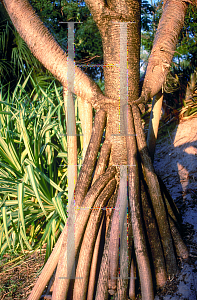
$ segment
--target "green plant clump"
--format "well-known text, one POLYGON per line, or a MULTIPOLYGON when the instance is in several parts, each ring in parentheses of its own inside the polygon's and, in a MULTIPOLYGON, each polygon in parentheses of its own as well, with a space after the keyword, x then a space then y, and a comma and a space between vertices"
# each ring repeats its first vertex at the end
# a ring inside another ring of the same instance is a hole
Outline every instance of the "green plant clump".
MULTIPOLYGON (((0 88, 0 254, 7 252, 13 254, 32 251, 46 244, 46 259, 47 259, 65 224, 67 217, 67 144, 65 114, 61 90, 53 81, 45 90, 38 86, 29 74, 24 82, 19 81, 15 88, 13 93, 9 91, 9 87, 5 93, 5 86, 0 88), (34 87, 31 93, 26 92, 29 83, 34 87)), ((77 133, 79 133, 79 146, 81 142, 81 129, 79 119, 77 115, 77 133)), ((80 158, 78 164, 82 164, 80 158)))

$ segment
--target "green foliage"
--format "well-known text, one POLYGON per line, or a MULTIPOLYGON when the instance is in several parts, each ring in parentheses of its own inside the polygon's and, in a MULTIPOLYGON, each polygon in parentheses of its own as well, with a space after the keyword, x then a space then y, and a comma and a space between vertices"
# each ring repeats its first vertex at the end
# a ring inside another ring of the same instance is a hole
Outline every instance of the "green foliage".
MULTIPOLYGON (((197 10, 195 5, 189 4, 185 19, 185 23, 184 27, 181 31, 176 51, 174 55, 173 64, 173 72, 179 74, 177 73, 183 72, 185 77, 189 78, 190 74, 194 71, 197 66, 197 59, 196 55, 197 49, 197 10)), ((152 48, 154 38, 159 22, 160 18, 162 14, 162 9, 163 1, 159 0, 148 5, 146 1, 142 2, 142 39, 141 41, 143 49, 145 49, 149 54, 152 48)))
MULTIPOLYGON (((39 83, 42 88, 46 88, 46 81, 48 85, 48 80, 55 79, 51 75, 40 63, 32 54, 24 41, 20 36, 14 27, 5 9, 0 2, 0 15, 1 19, 0 28, 0 84, 5 86, 8 82, 12 91, 14 89, 21 76, 25 79, 28 75, 30 70, 35 82, 39 83)), ((33 87, 30 81, 29 83, 28 81, 29 88, 31 91, 33 87)))
MULTIPOLYGON (((59 2, 44 0, 41 1, 31 0, 32 5, 42 20, 55 37, 64 50, 67 51, 67 22, 80 22, 75 24, 75 57, 77 63, 86 65, 81 69, 95 80, 97 80, 99 75, 102 81, 103 75, 103 71, 102 67, 91 67, 87 64, 103 64, 103 53, 101 36, 97 27, 84 1, 75 1, 77 0, 68 1, 64 0, 59 2)), ((152 47, 152 43, 156 27, 156 23, 159 15, 157 4, 151 5, 148 1, 144 0, 141 6, 141 21, 143 32, 145 48, 149 47, 149 51, 152 47), (153 33, 148 36, 148 40, 146 40, 145 31, 151 32, 152 29, 153 33)))
POLYGON ((87 7, 84 2, 72 1, 68 1, 52 2, 47 0, 39 1, 31 0, 32 5, 41 19, 56 38, 58 42, 66 52, 67 50, 67 22, 76 22, 75 27, 75 53, 77 61, 97 55, 98 55, 102 58, 102 44, 100 34, 96 25, 87 7))
POLYGON ((151 1, 151 4, 148 3, 148 1, 142 1, 142 13, 141 17, 142 23, 142 35, 141 44, 144 50, 145 49, 149 54, 151 50, 153 45, 153 42, 155 35, 159 22, 162 13, 162 9, 163 1, 160 0, 155 2, 151 1))
POLYGON ((183 100, 183 104, 184 106, 181 111, 180 117, 183 118, 187 119, 192 117, 196 115, 197 113, 197 71, 196 69, 192 75, 191 73, 190 80, 188 83, 186 90, 185 99, 183 100))
MULTIPOLYGON (((47 242, 47 251, 46 258, 48 257, 66 221, 67 215, 67 150, 66 129, 64 107, 62 99, 62 91, 53 81, 45 91, 35 83, 30 74, 23 83, 19 81, 12 94, 9 89, 6 94, 1 87, 0 96, 0 253, 2 254, 6 251, 19 252, 27 250, 30 251, 42 246, 47 242), (27 93, 26 90, 29 80, 34 87, 31 93, 27 93)), ((76 125, 79 127, 79 120, 76 125)))
POLYGON ((143 0, 141 3, 141 24, 142 30, 146 31, 150 31, 152 26, 153 26, 153 23, 152 23, 154 19, 153 17, 155 14, 157 10, 157 7, 156 9, 155 5, 149 3, 147 0, 143 0))
MULTIPOLYGON (((75 31, 75 58, 77 63, 84 64, 91 62, 95 64, 102 64, 103 60, 102 43, 99 31, 87 7, 83 1, 67 1, 53 2, 46 0, 40 1, 32 0, 31 3, 34 8, 39 16, 64 50, 67 51, 67 22, 78 22, 74 25, 75 31)), ((95 79, 100 72, 101 68, 85 66, 81 68, 90 76, 95 79)))
POLYGON ((197 59, 196 55, 197 51, 197 11, 196 7, 190 4, 187 11, 185 19, 185 25, 181 32, 179 39, 179 43, 175 54, 175 58, 174 61, 178 60, 178 67, 180 71, 184 71, 184 75, 188 77, 189 79, 190 74, 196 69, 197 65, 197 59))

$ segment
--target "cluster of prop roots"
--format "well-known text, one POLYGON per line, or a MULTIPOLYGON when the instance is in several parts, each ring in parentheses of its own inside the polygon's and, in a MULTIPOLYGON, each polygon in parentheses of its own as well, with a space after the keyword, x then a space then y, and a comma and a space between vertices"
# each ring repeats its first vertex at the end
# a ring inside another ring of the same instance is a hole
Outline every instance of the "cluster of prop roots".
POLYGON ((106 112, 102 109, 96 114, 90 142, 76 186, 73 201, 70 205, 68 221, 31 294, 29 300, 42 298, 59 300, 68 299, 80 300, 85 299, 91 300, 116 299, 135 299, 137 293, 141 292, 142 299, 154 299, 155 290, 164 286, 167 280, 175 275, 177 271, 177 257, 188 258, 188 251, 180 235, 180 215, 164 184, 156 175, 148 151, 142 126, 138 107, 135 105, 126 107, 124 116, 126 132, 127 158, 127 166, 108 166, 111 146, 110 141, 105 140, 100 150, 106 119, 106 112), (53 288, 50 287, 53 280, 53 288))

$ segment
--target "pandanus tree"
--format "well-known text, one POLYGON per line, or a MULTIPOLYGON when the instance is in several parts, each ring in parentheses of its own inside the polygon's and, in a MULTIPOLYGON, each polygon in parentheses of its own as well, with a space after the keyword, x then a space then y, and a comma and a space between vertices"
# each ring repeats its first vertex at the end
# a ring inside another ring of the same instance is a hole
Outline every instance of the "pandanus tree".
MULTIPOLYGON (((189 1, 175 0, 164 1, 163 12, 156 34, 145 77, 141 95, 139 89, 140 29, 140 0, 93 0, 85 1, 101 34, 103 47, 105 90, 104 95, 97 85, 76 66, 71 58, 67 56, 40 20, 27 0, 2 0, 14 25, 34 55, 63 85, 67 127, 68 163, 70 167, 69 178, 69 187, 74 197, 70 197, 68 221, 28 299, 35 300, 40 298, 50 279, 55 276, 52 298, 56 300, 71 299, 108 299, 110 294, 116 299, 135 299, 135 288, 137 280, 140 286, 142 299, 153 299, 156 288, 164 286, 168 278, 172 278, 177 273, 177 256, 188 258, 188 251, 179 234, 180 215, 164 184, 155 174, 142 127, 139 108, 143 110, 144 103, 154 97, 161 100, 160 93, 170 67, 180 31, 184 24, 184 18, 189 1), (83 109, 80 115, 91 131, 91 118, 92 106, 96 111, 90 139, 80 173, 77 179, 77 144, 75 127, 74 108, 72 94, 77 94, 83 109)), ((157 134, 159 108, 153 112, 157 120, 150 126, 154 140, 157 134)))

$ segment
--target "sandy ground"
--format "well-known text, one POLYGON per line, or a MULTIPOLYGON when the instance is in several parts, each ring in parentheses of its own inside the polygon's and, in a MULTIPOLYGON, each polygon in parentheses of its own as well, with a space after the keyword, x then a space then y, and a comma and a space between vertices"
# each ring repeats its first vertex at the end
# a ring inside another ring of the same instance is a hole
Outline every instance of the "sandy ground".
POLYGON ((163 180, 182 215, 183 223, 183 236, 190 253, 188 262, 180 262, 181 271, 173 281, 167 285, 163 292, 155 297, 155 300, 163 299, 166 300, 197 300, 197 118, 193 118, 193 119, 185 121, 177 125, 175 129, 167 134, 167 136, 159 138, 156 147, 154 162, 156 172, 163 180))

